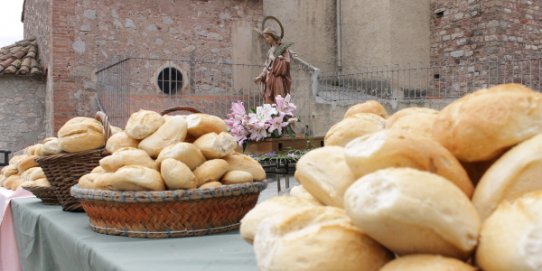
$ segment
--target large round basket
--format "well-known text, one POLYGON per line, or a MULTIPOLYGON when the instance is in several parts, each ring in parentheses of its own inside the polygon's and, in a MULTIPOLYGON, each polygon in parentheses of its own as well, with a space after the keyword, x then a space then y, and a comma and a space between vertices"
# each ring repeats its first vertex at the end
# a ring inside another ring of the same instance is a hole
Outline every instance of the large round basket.
POLYGON ((33 193, 35 196, 41 200, 43 204, 50 205, 58 205, 60 204, 55 193, 53 188, 51 187, 31 186, 27 186, 23 188, 33 193))
MULTIPOLYGON (((99 165, 99 160, 105 156, 105 149, 100 149, 74 153, 64 153, 53 155, 40 157, 35 160, 43 170, 55 193, 60 204, 61 204, 64 211, 80 212, 84 210, 78 200, 70 195, 70 187, 77 184, 80 177, 90 172, 99 165)), ((104 127, 105 139, 109 138, 110 134, 110 126, 106 115, 102 112, 98 112, 95 117, 101 121, 104 127)))
POLYGON ((246 213, 254 207, 257 202, 259 194, 267 185, 264 181, 244 184, 227 185, 216 188, 164 191, 112 191, 88 189, 83 189, 76 185, 71 188, 72 195, 81 200, 82 205, 89 218, 91 227, 94 231, 104 234, 146 238, 163 238, 196 236, 229 231, 238 228, 240 221, 246 213))

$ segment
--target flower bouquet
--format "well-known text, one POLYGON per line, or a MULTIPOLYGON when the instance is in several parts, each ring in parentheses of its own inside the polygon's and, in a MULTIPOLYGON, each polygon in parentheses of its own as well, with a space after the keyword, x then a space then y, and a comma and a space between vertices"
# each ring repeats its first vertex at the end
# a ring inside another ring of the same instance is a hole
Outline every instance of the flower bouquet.
POLYGON ((225 121, 228 126, 229 131, 241 147, 245 141, 261 141, 267 138, 277 138, 287 134, 295 138, 295 133, 293 129, 293 124, 299 120, 295 117, 295 112, 296 108, 295 104, 291 102, 291 97, 289 94, 284 97, 278 95, 275 99, 276 104, 265 104, 256 108, 247 113, 243 103, 239 101, 232 103, 231 112, 225 121))

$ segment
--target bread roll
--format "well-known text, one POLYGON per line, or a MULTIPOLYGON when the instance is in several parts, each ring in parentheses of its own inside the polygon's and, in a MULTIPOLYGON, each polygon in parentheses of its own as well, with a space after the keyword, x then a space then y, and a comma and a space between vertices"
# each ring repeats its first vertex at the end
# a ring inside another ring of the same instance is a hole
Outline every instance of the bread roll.
POLYGON ((108 178, 114 173, 89 173, 80 177, 78 181, 80 188, 87 189, 107 189, 101 180, 104 177, 108 178))
POLYGON ((49 181, 48 182, 47 178, 40 178, 33 181, 33 186, 42 187, 51 187, 51 185, 49 181))
POLYGON ((31 155, 33 156, 28 156, 24 158, 17 163, 17 169, 20 174, 30 168, 39 166, 37 162, 34 160, 39 157, 35 155, 31 155))
POLYGON ((163 125, 165 121, 163 117, 158 113, 153 111, 145 110, 140 110, 132 114, 128 120, 125 128, 125 132, 132 138, 140 140, 145 138, 149 136, 155 132, 159 127, 163 125))
POLYGON ((460 261, 456 259, 452 258, 443 257, 438 255, 411 255, 409 256, 401 257, 394 260, 388 263, 378 271, 476 271, 476 268, 466 263, 460 261))
POLYGON ((36 144, 29 146, 24 149, 24 153, 27 155, 31 156, 34 155, 38 155, 38 149, 40 149, 42 145, 43 144, 36 144))
POLYGON ((379 116, 383 118, 387 118, 388 114, 384 106, 377 101, 373 100, 370 100, 365 102, 357 104, 349 108, 345 113, 343 118, 347 118, 352 116, 358 113, 371 113, 379 116))
POLYGON ((23 172, 20 176, 23 180, 24 181, 34 181, 41 178, 46 178, 46 177, 41 167, 33 167, 23 172))
POLYGON ((28 155, 24 155, 24 154, 22 155, 14 155, 9 161, 9 165, 17 166, 18 163, 23 159, 27 157, 28 157, 28 155))
POLYGON ((76 117, 67 121, 59 130, 57 134, 60 148, 64 151, 69 153, 80 152, 97 149, 103 147, 105 144, 105 138, 102 124, 96 119, 85 117, 76 117))
POLYGON ((151 169, 157 170, 158 169, 157 165, 153 159, 144 151, 139 149, 131 148, 124 148, 115 152, 111 155, 103 158, 99 161, 101 167, 108 172, 113 172, 122 167, 128 165, 139 165, 147 167, 151 169))
POLYGON ((260 163, 251 157, 250 156, 238 153, 233 153, 222 158, 229 164, 229 171, 236 170, 240 170, 248 172, 252 174, 254 181, 262 181, 266 179, 266 175, 265 171, 260 163))
POLYGON ((170 116, 165 122, 162 126, 151 135, 144 139, 139 143, 139 148, 145 150, 151 157, 156 158, 159 154, 162 149, 168 146, 184 140, 186 136, 187 127, 186 124, 186 120, 181 116, 170 116))
POLYGON ((0 175, 0 187, 3 187, 3 184, 4 182, 7 177, 1 174, 0 175))
POLYGON ((222 177, 228 171, 229 167, 228 163, 222 159, 212 159, 214 160, 209 160, 205 162, 194 170, 194 174, 196 177, 199 187, 205 183, 210 182, 219 181, 222 177))
POLYGON ((192 137, 197 139, 199 137, 205 134, 214 132, 218 134, 222 132, 227 132, 227 126, 225 122, 220 118, 212 115, 204 114, 192 114, 187 116, 186 117, 188 128, 188 134, 192 137))
POLYGON ((61 147, 60 146, 58 138, 54 137, 52 137, 47 139, 47 141, 44 140, 44 142, 41 147, 37 150, 37 155, 42 156, 52 155, 61 153, 62 151, 61 147))
POLYGON ((433 124, 437 116, 438 112, 437 110, 426 108, 415 108, 407 108, 400 111, 393 115, 387 119, 386 128, 391 129, 398 129, 410 132, 418 135, 427 137, 432 138, 432 134, 433 124), (403 112, 401 111, 408 111, 409 112, 403 112), (400 114, 397 117, 396 114, 400 114))
POLYGON ((218 134, 213 132, 204 135, 200 137, 195 141, 194 140, 194 145, 200 149, 204 156, 208 159, 215 159, 222 158, 227 155, 233 153, 237 146, 237 141, 229 133, 225 132, 218 134))
POLYGON ((111 174, 103 174, 99 177, 97 186, 110 190, 127 191, 161 191, 166 189, 165 185, 159 172, 153 169, 139 165, 128 165, 120 168, 115 172, 111 174))
POLYGON ((502 203, 491 216, 486 219, 481 230, 479 245, 476 252, 476 262, 484 271, 509 271, 513 270, 532 271, 537 271, 542 270, 542 191, 537 191, 523 196, 512 202, 507 201, 502 203))
POLYGON ((202 185, 197 188, 202 189, 209 189, 216 188, 222 186, 223 186, 223 184, 217 181, 212 181, 214 182, 209 182, 202 185))
POLYGON ((222 178, 221 182, 228 185, 231 184, 237 184, 253 182, 253 175, 245 171, 238 170, 234 170, 232 171, 228 171, 222 178))
POLYGON ((377 170, 392 167, 408 167, 435 173, 445 178, 453 183, 465 193, 469 198, 472 194, 474 188, 466 172, 456 158, 446 149, 430 138, 416 135, 402 130, 385 130, 352 140, 345 148, 345 153, 346 161, 355 177, 358 178, 377 170))
POLYGON ((23 181, 23 179, 18 175, 11 175, 4 180, 3 185, 6 188, 12 190, 16 190, 23 181))
POLYGON ((297 197, 305 199, 316 205, 322 205, 321 202, 320 202, 313 196, 301 185, 297 185, 297 186, 292 187, 289 192, 289 195, 293 197, 297 197))
POLYGON ((454 185, 442 177, 431 173, 408 168, 389 168, 366 175, 355 182, 345 193, 345 209, 355 225, 370 236, 383 245, 400 255, 415 254, 438 254, 455 258, 466 259, 476 246, 480 225, 480 219, 476 210, 465 194, 454 185))
POLYGON ((92 173, 106 173, 107 171, 103 168, 100 166, 98 166, 94 168, 91 172, 92 173))
POLYGON ((452 152, 459 160, 471 162, 489 160, 502 153, 504 149, 527 139, 542 132, 542 94, 534 91, 526 90, 524 86, 516 84, 499 85, 479 93, 467 95, 445 107, 438 115, 433 128, 433 137, 440 143, 452 152))
POLYGON ((10 165, 3 167, 1 171, 0 171, 2 175, 8 177, 12 175, 18 174, 18 170, 16 165, 10 165))
POLYGON ((191 189, 197 187, 197 182, 196 177, 187 165, 177 160, 169 158, 162 161, 161 166, 161 175, 164 181, 167 188, 171 190, 180 189, 191 189))
POLYGON ((396 121, 398 121, 404 117, 406 117, 410 115, 420 115, 418 114, 427 115, 437 115, 439 111, 434 109, 423 107, 408 107, 397 111, 386 119, 386 127, 390 127, 394 125, 396 121))
POLYGON ((119 127, 111 125, 110 126, 111 135, 114 135, 120 132, 123 132, 123 130, 119 127))
POLYGON ((302 184, 305 189, 319 201, 326 205, 341 207, 343 206, 343 195, 347 188, 354 182, 355 178, 346 162, 343 147, 335 146, 328 146, 312 150, 300 158, 296 166, 295 177, 298 182, 302 184))
POLYGON ((315 207, 286 216, 280 215, 263 220, 257 231, 254 242, 254 248, 259 270, 264 271, 300 270, 317 271, 339 270, 343 271, 356 270, 377 270, 392 259, 393 255, 383 247, 352 225, 342 209, 330 207, 315 207))
POLYGON ((106 146, 106 150, 110 153, 114 153, 116 150, 127 147, 137 148, 139 144, 139 140, 130 137, 126 132, 122 131, 111 136, 107 141, 106 146))
POLYGON ((191 143, 180 142, 166 147, 161 151, 156 160, 159 165, 164 159, 172 158, 182 162, 188 166, 192 170, 193 170, 205 162, 207 160, 205 158, 199 149, 191 143))
POLYGON ((534 137, 519 144, 507 152, 490 167, 482 177, 474 193, 473 199, 473 203, 476 207, 482 219, 484 219, 490 215, 500 202, 507 200, 513 200, 528 192, 542 190, 542 133, 534 137))
POLYGON ((324 138, 324 142, 325 146, 344 146, 353 139, 382 130, 385 126, 385 120, 381 117, 374 114, 366 113, 359 113, 354 117, 350 117, 342 120, 331 127, 326 134, 324 138))

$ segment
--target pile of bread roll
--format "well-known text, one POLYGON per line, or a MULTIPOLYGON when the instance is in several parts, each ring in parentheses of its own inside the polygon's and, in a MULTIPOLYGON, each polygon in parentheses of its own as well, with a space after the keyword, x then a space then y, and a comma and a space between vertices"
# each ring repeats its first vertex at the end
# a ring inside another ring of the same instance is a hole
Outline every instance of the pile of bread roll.
POLYGON ((298 161, 295 176, 301 185, 292 189, 290 196, 273 198, 258 205, 242 219, 241 236, 253 245, 260 270, 362 270, 405 271, 474 270, 497 271, 524 270, 529 271, 542 270, 542 94, 519 84, 504 84, 474 92, 458 99, 439 111, 425 108, 405 108, 389 116, 383 106, 374 100, 351 107, 341 121, 332 127, 325 136, 325 147, 310 151, 298 161))
POLYGON ((9 164, 0 170, 0 186, 12 190, 17 190, 17 189, 31 186, 34 187, 51 187, 41 167, 39 167, 35 160, 36 156, 25 153, 26 154, 16 155, 9 160, 9 164))
POLYGON ((105 148, 111 154, 100 160, 100 165, 92 170, 92 172, 81 177, 79 181, 80 187, 90 189, 98 189, 122 191, 152 191, 219 187, 223 185, 246 183, 265 180, 265 172, 260 164, 249 156, 235 152, 238 143, 227 131, 227 127, 224 121, 216 116, 205 114, 177 115, 167 115, 163 116, 156 112, 147 110, 141 110, 132 114, 128 120, 124 130, 114 134, 106 141, 105 148))

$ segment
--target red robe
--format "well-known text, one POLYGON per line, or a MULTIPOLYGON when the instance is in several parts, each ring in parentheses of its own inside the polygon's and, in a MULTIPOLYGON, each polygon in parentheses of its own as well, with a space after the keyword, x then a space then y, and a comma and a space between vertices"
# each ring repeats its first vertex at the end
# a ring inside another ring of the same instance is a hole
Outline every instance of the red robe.
POLYGON ((290 93, 292 81, 290 73, 290 53, 288 49, 287 49, 281 54, 282 58, 276 57, 273 61, 268 57, 265 63, 266 66, 260 75, 262 79, 262 94, 264 101, 264 103, 269 104, 275 103, 275 96, 280 95, 283 97, 290 93))

